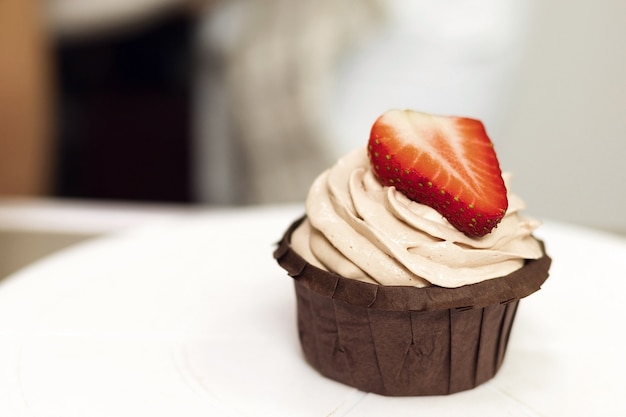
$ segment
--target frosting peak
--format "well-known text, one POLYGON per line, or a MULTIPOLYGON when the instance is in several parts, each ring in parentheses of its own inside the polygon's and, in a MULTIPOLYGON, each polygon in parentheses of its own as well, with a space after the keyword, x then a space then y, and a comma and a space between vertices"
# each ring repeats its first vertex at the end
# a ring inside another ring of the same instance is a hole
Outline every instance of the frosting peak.
MULTIPOLYGON (((518 211, 524 208, 523 201, 513 194, 508 193, 509 207, 500 224, 489 234, 481 238, 467 237, 432 208, 412 201, 394 188, 381 185, 371 172, 365 148, 360 148, 342 158, 332 167, 320 175, 311 186, 306 203, 307 219, 292 235, 292 244, 295 250, 311 264, 346 277, 386 285, 407 285, 420 287, 434 285, 451 288, 504 276, 522 267, 526 259, 538 259, 543 255, 540 245, 531 234, 539 225, 538 221, 522 216, 518 211)), ((505 174, 504 178, 507 183, 510 177, 505 174)))

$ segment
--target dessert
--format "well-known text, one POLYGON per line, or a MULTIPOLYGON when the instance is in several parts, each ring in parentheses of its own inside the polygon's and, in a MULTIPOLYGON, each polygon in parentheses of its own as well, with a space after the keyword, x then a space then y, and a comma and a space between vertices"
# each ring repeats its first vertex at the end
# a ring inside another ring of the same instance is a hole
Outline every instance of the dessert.
POLYGON ((295 282, 300 340, 306 360, 323 375, 360 389, 385 395, 440 395, 470 389, 493 377, 502 363, 519 300, 538 290, 548 276, 550 261, 541 242, 532 235, 540 223, 519 213, 524 203, 508 190, 509 175, 502 175, 494 148, 481 122, 466 118, 438 116, 409 111, 391 110, 377 119, 372 128, 367 148, 359 149, 342 158, 313 182, 307 198, 306 216, 292 223, 273 255, 295 282))

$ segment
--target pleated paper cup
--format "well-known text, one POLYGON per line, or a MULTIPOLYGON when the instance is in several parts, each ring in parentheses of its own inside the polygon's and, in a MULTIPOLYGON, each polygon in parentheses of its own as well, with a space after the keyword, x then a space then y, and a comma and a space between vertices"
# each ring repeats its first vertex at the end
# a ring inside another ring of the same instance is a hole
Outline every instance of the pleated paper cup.
POLYGON ((297 304, 297 318, 300 341, 305 358, 316 370, 327 377, 364 391, 391 396, 443 395, 471 389, 493 377, 503 362, 510 334, 520 299, 538 290, 547 278, 551 260, 546 254, 538 260, 530 260, 520 269, 504 277, 452 289, 433 286, 424 288, 401 286, 383 286, 350 279, 322 270, 308 263, 290 247, 291 234, 304 219, 298 219, 286 232, 274 253, 275 258, 294 280, 297 304))

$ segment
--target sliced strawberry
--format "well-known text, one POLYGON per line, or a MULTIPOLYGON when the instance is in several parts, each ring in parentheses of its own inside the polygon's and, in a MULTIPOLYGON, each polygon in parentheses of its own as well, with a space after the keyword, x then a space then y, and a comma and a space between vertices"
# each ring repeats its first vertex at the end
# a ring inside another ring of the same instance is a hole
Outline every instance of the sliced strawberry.
POLYGON ((437 116, 411 111, 392 110, 379 117, 373 125, 368 146, 368 153, 374 174, 383 185, 394 186, 412 200, 433 207, 456 228, 469 236, 480 237, 489 233, 500 222, 508 206, 507 193, 493 145, 480 121, 468 118, 437 116))

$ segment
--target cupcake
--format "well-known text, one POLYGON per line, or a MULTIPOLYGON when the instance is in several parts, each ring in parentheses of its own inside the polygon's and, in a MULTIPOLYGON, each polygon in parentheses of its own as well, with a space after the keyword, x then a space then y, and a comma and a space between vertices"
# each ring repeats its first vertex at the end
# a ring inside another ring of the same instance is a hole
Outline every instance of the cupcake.
POLYGON ((468 390, 492 378, 502 364, 519 301, 539 289, 547 278, 551 261, 542 243, 532 235, 540 223, 522 214, 523 201, 509 190, 510 175, 502 174, 493 145, 480 120, 432 115, 406 110, 390 110, 375 120, 367 146, 343 157, 314 181, 307 197, 305 214, 288 228, 273 255, 295 283, 299 335, 305 359, 324 376, 368 392, 392 396, 442 395, 468 390))

